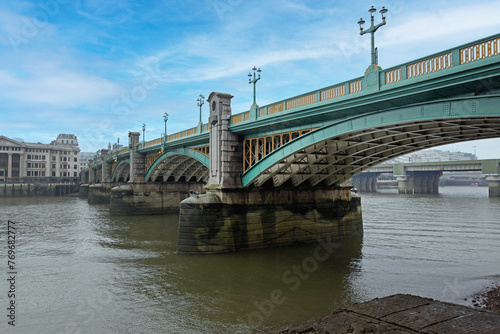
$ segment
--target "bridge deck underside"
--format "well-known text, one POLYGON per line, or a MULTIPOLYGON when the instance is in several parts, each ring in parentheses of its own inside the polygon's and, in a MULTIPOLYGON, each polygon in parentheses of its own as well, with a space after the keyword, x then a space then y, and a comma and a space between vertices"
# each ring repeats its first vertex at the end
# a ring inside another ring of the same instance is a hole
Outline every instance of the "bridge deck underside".
POLYGON ((154 169, 150 175, 146 182, 157 182, 158 177, 162 176, 162 181, 165 182, 170 178, 172 181, 177 182, 183 178, 185 182, 195 181, 196 182, 208 182, 209 172, 208 168, 199 161, 188 156, 182 155, 175 155, 164 159, 154 166, 154 169))
POLYGON ((253 180, 248 186, 254 186, 258 187, 267 185, 277 187, 288 184, 296 187, 302 185, 314 186, 322 183, 328 185, 340 184, 365 169, 395 157, 423 149, 441 145, 472 140, 500 137, 500 118, 486 118, 464 118, 418 121, 375 127, 368 129, 339 135, 313 144, 275 163, 253 180))

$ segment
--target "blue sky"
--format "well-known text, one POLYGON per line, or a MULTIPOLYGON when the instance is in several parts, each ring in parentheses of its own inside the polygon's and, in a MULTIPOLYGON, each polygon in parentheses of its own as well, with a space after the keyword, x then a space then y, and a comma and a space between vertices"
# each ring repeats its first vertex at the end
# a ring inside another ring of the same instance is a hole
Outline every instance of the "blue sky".
MULTIPOLYGON (((48 143, 60 133, 73 133, 78 136, 82 151, 95 151, 117 141, 126 144, 128 131, 140 131, 143 123, 147 125, 146 140, 159 137, 164 129, 162 114, 169 112, 168 133, 196 126, 199 116, 196 100, 200 93, 207 97, 213 90, 233 94, 232 113, 247 111, 252 103, 252 86, 248 84, 248 72, 254 65, 262 69, 262 78, 257 85, 257 104, 262 105, 361 76, 370 62, 370 36, 359 36, 358 19, 362 17, 367 20, 370 6, 389 8, 387 24, 376 33, 380 67, 386 68, 500 32, 500 22, 494 14, 500 12, 500 1, 435 0, 431 1, 363 1, 245 0, 175 1, 38 0, 34 1, 2 1, 0 5, 0 134, 29 141, 48 143)), ((479 158, 499 158, 500 139, 456 144, 443 149, 471 152, 475 149, 479 158)), ((207 121, 208 106, 204 104, 202 120, 207 121)))

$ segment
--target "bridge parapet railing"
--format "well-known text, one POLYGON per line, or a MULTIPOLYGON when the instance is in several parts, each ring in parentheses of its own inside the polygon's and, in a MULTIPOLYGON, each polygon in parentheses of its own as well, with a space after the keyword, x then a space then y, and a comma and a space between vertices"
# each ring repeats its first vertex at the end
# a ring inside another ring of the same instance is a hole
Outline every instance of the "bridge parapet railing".
MULTIPOLYGON (((500 34, 492 36, 422 58, 385 70, 380 71, 380 86, 388 85, 429 74, 500 54, 500 34)), ((364 84, 364 77, 362 77, 345 82, 277 102, 258 108, 257 117, 261 117, 282 112, 327 100, 362 92, 364 84)), ((249 111, 232 116, 232 124, 238 123, 250 120, 249 111)))
MULTIPOLYGON (((359 78, 352 80, 317 90, 267 105, 258 108, 257 117, 261 117, 312 104, 322 101, 324 101, 356 93, 362 91, 363 83, 363 78, 359 78)), ((250 120, 250 111, 246 111, 241 113, 232 115, 231 124, 234 124, 250 120)))
POLYGON ((473 45, 461 48, 460 51, 460 63, 463 64, 490 57, 496 55, 500 54, 500 36, 495 38, 489 39, 485 41, 477 43, 473 45))
POLYGON ((500 54, 500 36, 499 34, 476 41, 423 58, 382 71, 382 74, 386 85, 420 76, 469 63, 482 59, 488 58, 500 54))
POLYGON ((123 149, 118 152, 118 155, 124 154, 129 152, 129 148, 127 147, 123 149))
MULTIPOLYGON (((166 142, 168 142, 183 138, 190 136, 199 134, 199 130, 198 127, 194 127, 186 130, 184 130, 171 134, 166 137, 166 142)), ((143 143, 139 143, 138 147, 139 149, 146 148, 150 146, 160 145, 162 143, 163 139, 162 137, 145 142, 143 146, 143 143)), ((201 129, 202 127, 202 133, 203 133, 207 132, 210 128, 210 124, 206 123, 208 124, 202 124, 201 129)))

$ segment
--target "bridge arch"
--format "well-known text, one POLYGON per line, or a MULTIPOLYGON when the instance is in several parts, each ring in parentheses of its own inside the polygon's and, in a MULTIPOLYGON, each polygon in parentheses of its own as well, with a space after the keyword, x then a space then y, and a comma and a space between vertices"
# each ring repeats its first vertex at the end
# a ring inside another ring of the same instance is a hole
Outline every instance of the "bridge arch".
POLYGON ((334 122, 299 137, 265 156, 242 175, 243 187, 262 186, 271 182, 275 188, 288 183, 295 186, 305 184, 312 186, 322 183, 329 185, 340 184, 366 168, 396 157, 422 149, 453 143, 479 139, 495 138, 500 137, 500 94, 462 97, 416 104, 406 107, 374 112, 334 122))
POLYGON ((119 182, 121 179, 124 183, 125 182, 129 179, 130 173, 130 161, 129 159, 125 159, 118 162, 118 163, 114 169, 111 177, 111 181, 114 182, 119 182))
POLYGON ((145 182, 156 182, 161 175, 163 183, 169 179, 178 182, 182 177, 187 182, 194 180, 197 182, 205 182, 208 180, 209 172, 209 159, 207 156, 192 149, 186 148, 181 148, 166 152, 157 158, 147 171, 145 178, 145 182))

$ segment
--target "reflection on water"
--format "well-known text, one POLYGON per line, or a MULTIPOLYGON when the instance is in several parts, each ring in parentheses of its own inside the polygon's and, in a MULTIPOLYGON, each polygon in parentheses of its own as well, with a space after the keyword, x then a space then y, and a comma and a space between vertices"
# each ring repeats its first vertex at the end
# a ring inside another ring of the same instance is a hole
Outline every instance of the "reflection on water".
MULTIPOLYGON (((364 237, 347 240, 340 244, 327 242, 211 256, 189 256, 176 254, 178 215, 123 217, 109 217, 107 205, 90 205, 78 198, 34 198, 0 199, 0 211, 2 219, 2 244, 6 240, 4 227, 8 218, 19 222, 19 292, 18 331, 29 333, 157 333, 243 333, 270 326, 276 327, 325 315, 335 309, 349 304, 395 293, 412 293, 448 301, 467 303, 463 300, 498 277, 500 242, 500 200, 487 198, 487 188, 449 188, 440 188, 441 195, 399 195, 389 191, 373 194, 362 194, 364 237)), ((7 291, 6 282, 1 282, 0 291, 7 291)))

